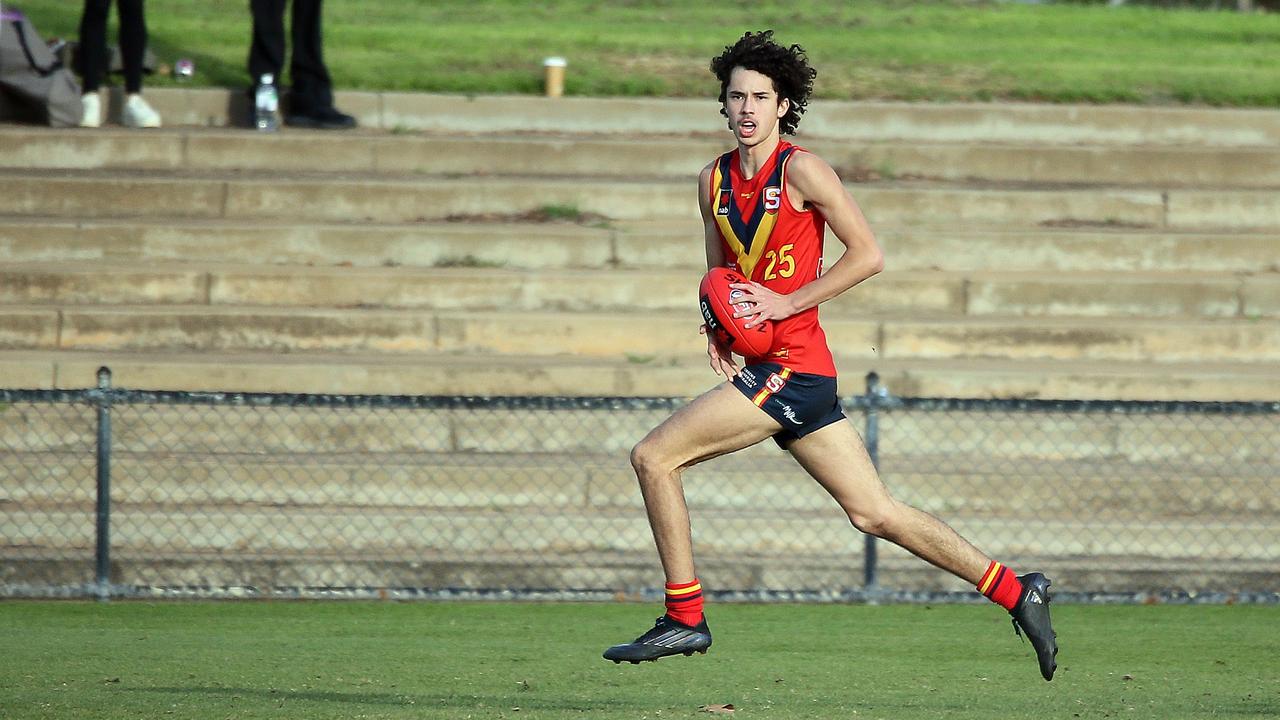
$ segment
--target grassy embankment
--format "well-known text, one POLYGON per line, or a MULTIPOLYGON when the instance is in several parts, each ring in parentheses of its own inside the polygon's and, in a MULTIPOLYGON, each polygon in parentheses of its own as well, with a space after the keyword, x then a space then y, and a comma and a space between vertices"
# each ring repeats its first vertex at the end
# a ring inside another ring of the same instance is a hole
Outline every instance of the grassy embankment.
MULTIPOLYGON (((715 89, 707 70, 709 58, 747 29, 774 28, 781 41, 803 44, 820 70, 816 93, 819 98, 1177 104, 1280 107, 1280 15, 1122 7, 976 2, 832 2, 825 0, 750 3, 622 2, 566 0, 532 3, 522 0, 333 2, 325 4, 326 54, 338 88, 466 93, 540 93, 541 61, 554 54, 569 59, 567 94, 597 96, 704 96, 715 89)), ((247 83, 245 67, 250 27, 247 3, 198 0, 147 0, 153 48, 164 63, 188 56, 197 62, 196 84, 239 88, 247 83)), ((26 0, 22 5, 45 36, 76 37, 79 8, 65 0, 26 0)), ((174 80, 156 77, 152 85, 172 84, 174 80)))

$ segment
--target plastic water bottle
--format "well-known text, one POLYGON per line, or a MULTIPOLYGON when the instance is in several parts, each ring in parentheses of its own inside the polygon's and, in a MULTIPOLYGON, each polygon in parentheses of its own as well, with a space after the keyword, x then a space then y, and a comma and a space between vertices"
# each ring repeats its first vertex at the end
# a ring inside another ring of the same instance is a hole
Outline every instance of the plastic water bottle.
POLYGON ((277 129, 278 92, 274 80, 273 73, 263 73, 259 79, 255 92, 255 124, 258 130, 265 131, 273 131, 277 129))

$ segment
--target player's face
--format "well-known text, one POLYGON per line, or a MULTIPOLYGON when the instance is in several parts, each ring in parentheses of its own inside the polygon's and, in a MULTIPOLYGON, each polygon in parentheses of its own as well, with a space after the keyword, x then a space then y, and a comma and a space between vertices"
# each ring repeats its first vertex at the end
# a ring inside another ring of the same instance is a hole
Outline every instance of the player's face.
POLYGON ((772 80, 764 74, 738 66, 731 73, 727 87, 724 108, 729 124, 739 143, 746 146, 754 146, 778 135, 778 121, 789 111, 789 101, 785 99, 780 100, 772 80))

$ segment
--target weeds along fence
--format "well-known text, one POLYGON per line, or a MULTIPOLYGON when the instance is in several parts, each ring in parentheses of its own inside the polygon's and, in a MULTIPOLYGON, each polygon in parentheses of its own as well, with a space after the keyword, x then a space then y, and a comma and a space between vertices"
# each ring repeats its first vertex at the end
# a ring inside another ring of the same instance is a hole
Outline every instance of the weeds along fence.
MULTIPOLYGON (((104 367, 98 387, 81 390, 0 390, 0 597, 132 597, 657 598, 662 579, 627 453, 637 440, 685 401, 672 398, 428 397, 158 392, 114 388, 104 367)), ((1125 601, 1277 602, 1280 590, 1280 403, 1216 403, 934 399, 894 397, 871 375, 865 392, 843 401, 894 496, 944 519, 983 550, 1017 570, 1043 570, 1067 599, 1125 601)), ((691 468, 684 476, 701 578, 714 594, 726 599, 861 600, 944 600, 976 597, 969 586, 887 543, 858 534, 833 500, 772 442, 691 468)))

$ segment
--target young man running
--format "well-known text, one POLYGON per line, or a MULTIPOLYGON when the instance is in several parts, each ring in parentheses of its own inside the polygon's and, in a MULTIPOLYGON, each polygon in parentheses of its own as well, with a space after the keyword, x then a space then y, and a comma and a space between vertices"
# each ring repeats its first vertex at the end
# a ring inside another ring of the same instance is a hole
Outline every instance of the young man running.
POLYGON ((738 146, 703 168, 698 187, 708 267, 734 267, 752 282, 735 286, 754 304, 737 316, 775 323, 774 344, 766 356, 745 358, 740 368, 729 351, 708 334, 710 368, 728 380, 677 411, 636 445, 631 455, 666 580, 666 613, 653 628, 631 642, 607 648, 605 659, 634 663, 707 650, 713 641, 703 612, 703 593, 695 572, 689 518, 681 482, 684 468, 774 438, 838 503, 858 530, 895 543, 930 563, 972 583, 982 594, 1011 612, 1015 628, 1030 638, 1046 681, 1053 677, 1057 647, 1049 616, 1049 580, 1038 572, 1020 576, 989 558, 937 518, 892 498, 871 463, 859 434, 839 409, 834 362, 818 319, 817 306, 883 270, 883 254, 860 209, 829 164, 780 137, 794 132, 809 99, 815 74, 800 46, 781 47, 768 32, 748 33, 712 61, 711 68, 721 84, 720 103, 738 146), (845 254, 824 273, 820 267, 825 224, 847 248, 845 254))

